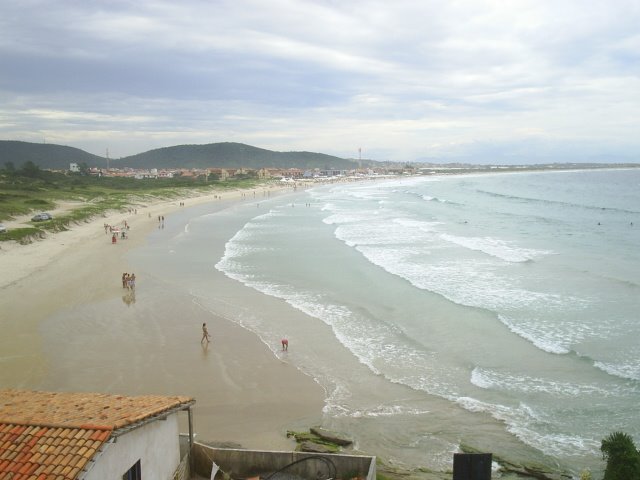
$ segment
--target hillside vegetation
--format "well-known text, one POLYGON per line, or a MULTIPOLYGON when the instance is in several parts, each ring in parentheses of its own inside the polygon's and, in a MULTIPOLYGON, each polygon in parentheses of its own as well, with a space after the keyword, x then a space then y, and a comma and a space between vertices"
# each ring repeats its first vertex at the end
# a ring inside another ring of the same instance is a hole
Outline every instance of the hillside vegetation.
POLYGON ((85 163, 89 166, 106 166, 106 159, 89 153, 77 148, 53 144, 45 144, 16 141, 0 141, 0 166, 4 166, 8 163, 12 163, 16 167, 21 167, 29 161, 43 169, 69 169, 69 163, 85 163))
MULTIPOLYGON (((357 167, 357 162, 320 153, 308 152, 277 152, 259 148, 244 144, 224 142, 201 145, 183 145, 161 148, 122 158, 109 160, 109 167, 120 168, 128 167, 140 169, 163 168, 247 168, 253 169, 268 168, 290 168, 351 169, 357 167)), ((69 163, 85 164, 89 167, 107 168, 107 159, 76 148, 51 144, 42 144, 14 141, 0 141, 0 166, 11 162, 16 168, 30 162, 43 169, 69 169, 69 163)))
POLYGON ((253 169, 268 168, 298 168, 345 169, 358 167, 356 162, 319 153, 307 152, 276 152, 239 143, 215 143, 203 145, 184 145, 162 148, 131 156, 119 160, 112 164, 138 168, 148 168, 152 167, 163 168, 177 167, 188 168, 218 167, 225 168, 249 168, 253 169))

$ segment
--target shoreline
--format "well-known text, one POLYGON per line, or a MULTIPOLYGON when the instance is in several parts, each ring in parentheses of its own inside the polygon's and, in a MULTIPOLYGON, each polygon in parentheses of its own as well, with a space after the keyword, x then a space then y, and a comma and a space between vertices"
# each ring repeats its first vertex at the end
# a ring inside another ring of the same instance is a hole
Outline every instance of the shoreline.
POLYGON ((182 209, 207 204, 220 211, 248 200, 253 192, 261 194, 267 189, 278 194, 293 190, 290 185, 212 193, 199 196, 154 201, 137 209, 138 213, 115 212, 72 227, 27 245, 2 245, 0 255, 0 302, 6 308, 0 326, 5 334, 0 339, 0 388, 79 391, 104 391, 131 395, 149 393, 190 395, 195 398, 195 426, 203 440, 240 443, 245 448, 271 447, 290 449, 295 442, 286 437, 286 430, 320 422, 324 403, 324 391, 315 381, 288 363, 276 357, 257 336, 223 317, 195 309, 181 298, 172 298, 160 316, 144 307, 162 305, 165 300, 161 285, 148 289, 141 271, 135 306, 122 306, 121 272, 132 272, 132 266, 127 254, 135 249, 144 248, 150 234, 158 228, 158 214, 170 221, 171 215, 182 209), (176 328, 168 322, 186 315, 193 323, 206 321, 213 339, 208 351, 195 342, 200 340, 201 332, 176 328), (106 235, 102 224, 122 225, 125 219, 130 226, 129 237, 111 246, 111 235, 106 235), (155 338, 144 330, 163 322, 162 327, 174 338, 184 337, 185 345, 164 345, 158 347, 166 338, 155 338), (118 312, 118 321, 128 322, 119 331, 109 312, 118 312), (142 325, 143 332, 136 337, 135 324, 142 325), (146 360, 155 356, 159 359, 155 365, 146 360), (130 350, 127 342, 136 339, 130 350), (89 336, 83 331, 90 328, 89 336))
MULTIPOLYGON (((151 287, 155 280, 136 265, 134 270, 140 281, 136 306, 124 310, 119 298, 123 291, 117 285, 122 271, 131 271, 130 252, 136 249, 144 255, 151 249, 153 230, 164 247, 171 246, 161 238, 171 238, 158 228, 157 214, 167 216, 167 229, 181 228, 180 215, 171 216, 182 209, 177 199, 155 202, 132 217, 130 239, 112 246, 101 225, 107 216, 94 219, 94 232, 86 238, 79 234, 70 241, 58 241, 62 253, 54 256, 49 248, 40 254, 49 255, 49 261, 42 267, 33 266, 26 276, 5 285, 5 277, 0 273, 0 301, 16 303, 25 312, 37 312, 37 302, 20 292, 40 290, 46 294, 49 309, 38 322, 25 316, 16 321, 14 331, 27 338, 17 337, 22 346, 22 358, 5 356, 7 343, 0 339, 0 386, 6 388, 6 365, 34 365, 24 378, 12 378, 29 389, 35 384, 40 390, 102 391, 133 395, 152 392, 162 394, 187 394, 195 397, 195 426, 200 442, 239 444, 244 448, 293 450, 294 442, 286 438, 286 430, 305 430, 321 421, 325 392, 309 377, 287 362, 255 334, 234 322, 225 313, 213 313, 174 292, 171 277, 151 287), (133 356, 139 348, 143 352, 137 361, 122 360, 116 370, 124 371, 144 362, 156 362, 159 367, 150 370, 126 373, 123 378, 101 378, 92 375, 105 366, 99 364, 115 352, 133 356), (127 335, 140 324, 152 334, 136 337, 135 345, 124 345, 94 339, 97 329, 111 328, 113 321, 103 311, 118 311, 119 333, 127 335), (213 341, 211 349, 190 348, 200 337, 199 324, 207 322, 213 341), (165 318, 188 317, 190 324, 188 333, 153 318, 159 310, 165 318), (94 378, 68 378, 79 361, 83 361, 82 369, 94 378), (83 359, 69 352, 83 348, 91 352, 91 358, 83 359), (47 357, 64 359, 56 365, 45 365, 47 357), (68 273, 74 265, 78 268, 78 278, 67 278, 68 273), (104 278, 112 270, 117 277, 112 281, 104 278), (78 332, 86 321, 91 323, 86 332, 78 332), (100 271, 99 279, 91 279, 91 272, 100 271), (179 368, 168 370, 179 357, 179 368), (154 313, 145 311, 153 303, 154 313), (9 290, 13 296, 5 296, 9 290)), ((207 203, 217 212, 256 202, 244 196, 252 189, 224 193, 225 199, 187 197, 188 207, 207 203)), ((440 471, 421 471, 420 478, 442 479, 440 471)), ((368 449, 391 458, 385 450, 368 445, 368 449)), ((338 431, 351 432, 348 421, 338 431)), ((249 298, 250 307, 264 304, 249 298)), ((431 410, 435 413, 440 411, 437 400, 431 410)), ((0 251, 0 269, 6 265, 1 262, 5 252, 0 251)), ((51 239, 35 242, 42 247, 51 239)), ((219 239, 212 243, 225 250, 219 239)), ((1 319, 0 324, 4 329, 8 320, 1 319)), ((235 213, 229 211, 235 222, 239 221, 235 213)), ((279 191, 286 194, 289 189, 283 186, 279 191)))

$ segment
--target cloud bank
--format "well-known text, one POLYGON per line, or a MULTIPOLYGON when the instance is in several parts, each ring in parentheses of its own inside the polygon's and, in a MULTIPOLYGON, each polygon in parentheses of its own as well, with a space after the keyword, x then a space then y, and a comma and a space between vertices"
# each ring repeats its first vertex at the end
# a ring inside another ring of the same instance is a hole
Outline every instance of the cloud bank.
POLYGON ((424 159, 443 162, 512 163, 580 161, 640 161, 640 27, 640 4, 634 0, 613 2, 450 0, 399 1, 356 0, 344 3, 331 0, 222 0, 150 1, 4 0, 0 6, 0 138, 66 144, 100 155, 124 156, 169 145, 234 141, 279 151, 308 150, 355 158, 360 147, 364 158, 401 161, 424 159))

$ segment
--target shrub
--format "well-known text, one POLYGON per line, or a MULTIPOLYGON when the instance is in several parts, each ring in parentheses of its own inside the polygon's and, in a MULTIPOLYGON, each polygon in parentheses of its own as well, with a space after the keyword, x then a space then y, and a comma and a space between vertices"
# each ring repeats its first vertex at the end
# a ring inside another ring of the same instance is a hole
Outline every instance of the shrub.
POLYGON ((638 452, 630 435, 622 432, 614 432, 601 441, 601 449, 603 456, 607 463, 603 480, 640 480, 640 452, 638 452))

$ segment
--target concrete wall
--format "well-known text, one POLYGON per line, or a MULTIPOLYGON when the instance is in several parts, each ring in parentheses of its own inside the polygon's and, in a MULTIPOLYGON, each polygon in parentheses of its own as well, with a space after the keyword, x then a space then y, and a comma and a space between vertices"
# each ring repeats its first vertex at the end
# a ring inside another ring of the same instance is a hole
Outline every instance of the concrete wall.
MULTIPOLYGON (((234 478, 244 478, 274 472, 302 458, 327 457, 336 465, 336 478, 347 480, 357 476, 369 480, 376 480, 376 470, 375 457, 334 454, 321 454, 301 452, 282 452, 213 448, 196 442, 191 453, 192 457, 193 473, 209 478, 213 461, 217 464, 222 471, 234 478)), ((321 478, 326 479, 333 475, 324 461, 317 459, 301 462, 287 469, 286 473, 297 475, 310 480, 321 478)))
POLYGON ((141 461, 141 470, 142 478, 158 480, 171 480, 180 463, 178 417, 176 412, 164 420, 157 420, 117 437, 117 441, 106 445, 102 454, 97 457, 95 463, 85 476, 86 480, 121 479, 123 474, 127 471, 139 460, 141 461))
POLYGON ((190 463, 190 454, 188 453, 183 456, 180 464, 176 470, 173 475, 172 480, 188 480, 191 478, 190 463))

